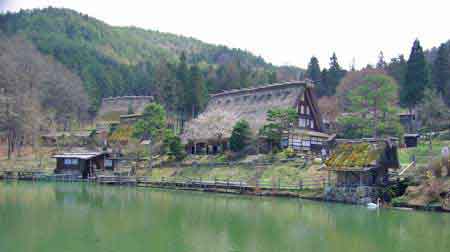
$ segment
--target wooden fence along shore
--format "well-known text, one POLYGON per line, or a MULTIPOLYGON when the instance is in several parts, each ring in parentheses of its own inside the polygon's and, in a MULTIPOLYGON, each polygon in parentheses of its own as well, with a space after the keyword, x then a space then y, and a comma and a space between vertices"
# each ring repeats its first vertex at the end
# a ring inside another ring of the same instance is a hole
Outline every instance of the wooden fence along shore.
POLYGON ((86 179, 77 176, 61 174, 49 175, 42 171, 31 170, 11 171, 5 170, 0 178, 6 180, 48 181, 71 182, 88 182, 106 185, 121 185, 143 187, 163 188, 185 190, 194 190, 216 192, 250 194, 276 194, 286 196, 295 196, 297 192, 305 190, 315 190, 325 188, 328 182, 326 179, 308 179, 300 180, 296 183, 282 183, 281 181, 271 182, 257 180, 251 183, 240 180, 222 180, 214 178, 213 180, 205 180, 201 178, 163 178, 156 180, 149 177, 127 176, 99 176, 86 179))

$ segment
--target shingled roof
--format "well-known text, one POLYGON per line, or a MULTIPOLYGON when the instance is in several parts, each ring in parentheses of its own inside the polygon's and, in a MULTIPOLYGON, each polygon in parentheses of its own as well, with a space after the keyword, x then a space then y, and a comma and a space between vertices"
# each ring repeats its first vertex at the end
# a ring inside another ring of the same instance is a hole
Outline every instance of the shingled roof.
POLYGON ((399 164, 396 146, 392 145, 389 141, 383 141, 371 142, 363 142, 343 143, 338 145, 329 159, 325 161, 328 170, 341 171, 366 171, 381 166, 385 166, 389 168, 399 168, 399 164))
POLYGON ((232 129, 236 122, 242 119, 248 121, 252 130, 255 134, 266 122, 266 117, 268 110, 275 108, 294 108, 300 95, 303 94, 307 87, 311 87, 311 83, 307 81, 297 81, 293 82, 280 83, 252 88, 232 90, 212 95, 204 112, 194 119, 188 122, 183 133, 182 138, 184 142, 191 140, 204 140, 221 138, 225 139, 230 137, 232 129))

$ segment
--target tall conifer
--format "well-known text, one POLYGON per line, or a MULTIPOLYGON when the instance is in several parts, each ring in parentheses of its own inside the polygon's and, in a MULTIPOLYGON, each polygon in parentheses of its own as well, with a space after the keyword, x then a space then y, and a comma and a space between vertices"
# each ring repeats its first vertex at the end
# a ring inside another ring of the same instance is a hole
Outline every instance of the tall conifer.
POLYGON ((424 95, 424 89, 428 86, 429 80, 429 76, 426 62, 423 50, 418 39, 416 39, 413 44, 411 51, 410 56, 407 62, 407 68, 405 82, 402 87, 401 94, 401 103, 405 106, 411 109, 421 102, 424 95))
MULTIPOLYGON (((316 85, 318 87, 320 86, 321 78, 321 72, 318 60, 317 58, 313 56, 310 60, 308 67, 306 71, 306 78, 307 78, 313 81, 316 85)), ((319 94, 320 96, 322 95, 320 94, 319 94)))
POLYGON ((334 52, 332 56, 330 59, 330 66, 327 73, 326 83, 324 83, 325 89, 325 95, 330 96, 335 94, 336 92, 336 88, 338 85, 340 81, 344 76, 346 71, 342 69, 338 62, 337 56, 334 52))
POLYGON ((441 44, 437 52, 436 60, 433 62, 432 75, 432 79, 438 94, 443 96, 444 100, 447 100, 447 104, 450 104, 450 71, 449 54, 449 50, 447 44, 441 44))

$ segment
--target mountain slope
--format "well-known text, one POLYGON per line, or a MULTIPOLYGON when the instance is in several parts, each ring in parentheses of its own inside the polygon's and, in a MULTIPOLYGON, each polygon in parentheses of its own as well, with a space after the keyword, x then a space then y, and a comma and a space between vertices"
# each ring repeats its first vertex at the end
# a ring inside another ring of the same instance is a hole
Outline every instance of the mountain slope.
MULTIPOLYGON (((297 68, 286 69, 274 66, 266 62, 262 58, 242 50, 208 44, 195 39, 171 34, 131 27, 114 27, 95 19, 68 9, 46 8, 48 9, 24 11, 0 15, 0 30, 9 35, 21 34, 31 40, 41 52, 52 56, 65 65, 82 79, 94 107, 98 106, 100 99, 104 97, 131 94, 147 94, 152 95, 152 90, 157 83, 152 80, 153 68, 162 62, 176 63, 181 53, 186 52, 188 63, 203 65, 205 79, 212 69, 218 71, 221 66, 236 65, 248 74, 248 85, 260 84, 269 81, 272 72, 278 72, 280 80, 297 79, 303 71, 297 68)), ((212 92, 222 89, 237 88, 229 76, 225 76, 220 87, 207 87, 212 92)))

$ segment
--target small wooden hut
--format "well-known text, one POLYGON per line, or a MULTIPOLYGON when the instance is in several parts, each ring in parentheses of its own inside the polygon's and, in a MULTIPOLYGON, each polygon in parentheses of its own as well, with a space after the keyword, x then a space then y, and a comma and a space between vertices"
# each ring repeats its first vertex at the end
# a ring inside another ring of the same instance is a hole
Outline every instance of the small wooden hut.
POLYGON ((326 168, 329 172, 329 176, 335 175, 336 181, 336 186, 341 187, 374 186, 380 186, 387 185, 389 181, 389 169, 397 169, 400 167, 398 159, 397 148, 390 140, 376 140, 369 142, 358 141, 343 143, 338 145, 329 159, 325 162, 326 168))
POLYGON ((413 147, 417 147, 420 137, 420 135, 418 134, 404 134, 404 142, 406 147, 409 148, 413 147))
POLYGON ((115 162, 108 158, 109 154, 105 152, 85 152, 81 153, 66 153, 58 154, 53 156, 57 161, 56 165, 55 174, 68 174, 77 176, 81 176, 84 178, 95 176, 97 170, 102 170, 109 169, 113 170, 115 162))

